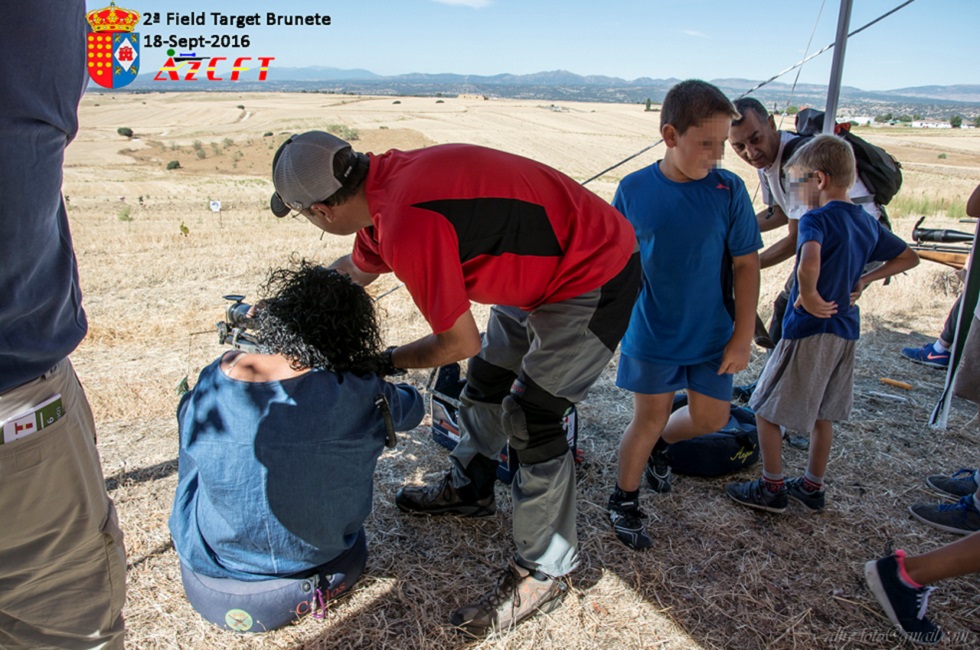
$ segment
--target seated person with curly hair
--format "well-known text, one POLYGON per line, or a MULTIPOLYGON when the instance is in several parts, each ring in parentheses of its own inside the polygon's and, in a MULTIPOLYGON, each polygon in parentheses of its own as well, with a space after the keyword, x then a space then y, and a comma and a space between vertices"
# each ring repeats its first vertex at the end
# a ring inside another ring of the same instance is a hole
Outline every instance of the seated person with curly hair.
POLYGON ((309 612, 320 615, 327 602, 349 589, 363 572, 367 553, 363 523, 372 508, 372 476, 386 439, 385 419, 375 400, 384 395, 396 430, 414 429, 424 417, 421 396, 412 386, 385 382, 381 338, 373 304, 364 289, 338 273, 303 261, 295 267, 273 270, 264 289, 268 297, 256 311, 254 320, 260 345, 267 353, 228 352, 202 370, 194 389, 183 396, 177 409, 180 438, 179 479, 169 526, 180 561, 183 586, 191 604, 206 620, 229 630, 257 632, 278 628, 309 612))

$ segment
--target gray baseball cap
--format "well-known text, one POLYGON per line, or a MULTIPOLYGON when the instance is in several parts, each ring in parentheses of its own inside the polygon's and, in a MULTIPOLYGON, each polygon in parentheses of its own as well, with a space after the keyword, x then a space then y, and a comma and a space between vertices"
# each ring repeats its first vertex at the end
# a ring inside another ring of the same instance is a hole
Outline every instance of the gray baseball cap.
POLYGON ((310 131, 287 139, 279 148, 273 159, 273 182, 276 190, 270 202, 270 208, 277 217, 286 216, 292 210, 299 212, 318 202, 323 202, 344 187, 344 183, 350 176, 355 166, 353 160, 339 177, 334 176, 334 157, 342 151, 351 149, 350 144, 334 135, 320 131, 310 131))

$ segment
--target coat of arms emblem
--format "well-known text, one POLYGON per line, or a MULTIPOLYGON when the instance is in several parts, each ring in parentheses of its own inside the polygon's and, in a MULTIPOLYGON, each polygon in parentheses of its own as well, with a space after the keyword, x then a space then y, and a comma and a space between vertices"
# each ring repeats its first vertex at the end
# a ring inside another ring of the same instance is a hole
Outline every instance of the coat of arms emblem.
POLYGON ((112 89, 122 88, 130 83, 136 78, 139 68, 139 34, 133 31, 139 23, 140 14, 135 11, 116 7, 113 1, 108 7, 88 12, 87 18, 92 30, 87 36, 87 68, 92 79, 101 86, 112 89))

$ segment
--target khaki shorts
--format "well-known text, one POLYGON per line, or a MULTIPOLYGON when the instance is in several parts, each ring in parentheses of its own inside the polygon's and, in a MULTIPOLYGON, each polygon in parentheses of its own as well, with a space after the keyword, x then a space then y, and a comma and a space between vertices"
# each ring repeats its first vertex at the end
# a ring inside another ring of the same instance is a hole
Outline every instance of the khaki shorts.
POLYGON ((811 432, 817 420, 842 421, 849 417, 853 400, 853 375, 856 341, 844 339, 833 334, 819 334, 799 339, 783 339, 779 341, 764 369, 749 404, 756 414, 771 422, 796 431, 811 432))
POLYGON ((0 586, 0 649, 49 648, 69 649, 122 648, 124 631, 121 611, 125 597, 125 553, 114 507, 107 494, 95 441, 95 429, 89 403, 67 358, 43 376, 0 395, 0 420, 15 418, 55 395, 61 394, 64 416, 27 437, 0 445, 0 586))
POLYGON ((953 395, 964 398, 980 405, 980 319, 974 316, 959 364, 958 364, 953 384, 953 395))

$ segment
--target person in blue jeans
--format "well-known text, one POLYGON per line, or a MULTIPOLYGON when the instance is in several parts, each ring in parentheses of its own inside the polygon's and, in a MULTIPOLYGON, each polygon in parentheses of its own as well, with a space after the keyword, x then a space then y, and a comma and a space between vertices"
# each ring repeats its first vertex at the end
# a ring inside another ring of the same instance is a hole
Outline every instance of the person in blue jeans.
POLYGON ((381 375, 386 368, 373 302, 362 288, 340 273, 302 261, 293 267, 273 270, 265 287, 267 299, 259 303, 253 315, 262 354, 231 350, 202 370, 194 389, 183 396, 177 410, 180 440, 178 482, 169 526, 180 561, 183 585, 189 601, 206 620, 224 628, 242 632, 260 632, 281 627, 309 612, 320 616, 327 603, 353 587, 364 568, 367 552, 363 522, 371 511, 374 469, 391 429, 410 430, 419 424, 424 414, 421 395, 409 385, 388 383, 381 375))

